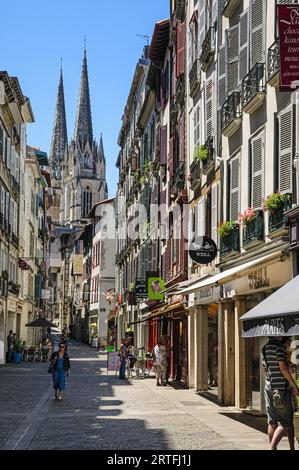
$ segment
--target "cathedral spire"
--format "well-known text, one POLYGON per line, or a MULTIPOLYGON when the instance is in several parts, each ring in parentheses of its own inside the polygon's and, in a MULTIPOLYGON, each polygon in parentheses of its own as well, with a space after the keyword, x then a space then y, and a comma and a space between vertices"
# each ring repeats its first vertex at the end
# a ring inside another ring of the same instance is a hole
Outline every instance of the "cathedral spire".
POLYGON ((100 140, 98 150, 98 154, 100 161, 104 160, 105 162, 105 155, 104 151, 103 138, 101 133, 100 140))
POLYGON ((56 106, 52 139, 51 150, 50 155, 51 161, 59 162, 64 161, 65 157, 65 153, 67 148, 67 144, 68 140, 67 135, 66 114, 65 107, 64 91, 63 78, 62 64, 61 62, 60 76, 56 106))
POLYGON ((91 111, 90 98, 88 76, 87 63, 86 51, 86 47, 84 47, 84 53, 82 69, 80 89, 76 121, 75 130, 74 140, 81 143, 82 149, 88 141, 92 148, 93 137, 91 111))

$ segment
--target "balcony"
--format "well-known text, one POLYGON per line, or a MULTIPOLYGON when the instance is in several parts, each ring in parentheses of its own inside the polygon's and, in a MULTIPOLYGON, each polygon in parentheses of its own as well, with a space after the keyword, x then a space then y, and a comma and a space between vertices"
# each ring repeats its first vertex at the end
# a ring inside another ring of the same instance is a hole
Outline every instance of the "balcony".
POLYGON ((202 161, 202 173, 207 176, 208 175, 214 170, 215 166, 214 151, 213 142, 213 138, 209 137, 205 144, 205 146, 208 152, 207 155, 208 155, 206 159, 202 161))
POLYGON ((222 15, 227 18, 231 18, 235 12, 237 8, 240 3, 240 0, 225 0, 223 1, 222 10, 222 15))
POLYGON ((264 241, 264 214, 262 210, 256 212, 256 217, 254 221, 248 223, 243 229, 243 249, 247 250, 252 248, 263 243, 264 241))
POLYGON ((182 107, 184 103, 185 99, 185 76, 186 75, 182 74, 178 77, 176 85, 176 102, 182 107))
POLYGON ((240 253, 240 234, 239 225, 236 225, 234 230, 227 236, 221 239, 221 245, 220 250, 221 258, 224 258, 230 256, 235 255, 240 253))
POLYGON ((9 281, 8 286, 8 292, 14 295, 18 296, 19 294, 19 290, 20 290, 19 286, 16 285, 16 284, 11 281, 9 281))
POLYGON ((174 13, 176 17, 178 20, 183 21, 185 14, 185 0, 176 0, 175 10, 174 13))
POLYGON ((13 233, 12 232, 11 242, 13 246, 17 249, 18 249, 19 245, 19 240, 18 236, 17 236, 13 233))
POLYGON ((12 187, 18 194, 20 191, 20 185, 15 178, 16 177, 12 177, 12 187))
POLYGON ((170 181, 170 197, 173 202, 181 192, 184 190, 185 186, 185 164, 182 162, 180 162, 177 169, 176 170, 170 181))
POLYGON ((214 27, 210 27, 206 35, 202 45, 202 52, 200 57, 201 65, 202 70, 205 72, 207 71, 215 52, 215 32, 214 27))
POLYGON ((193 64, 191 69, 189 73, 189 81, 190 93, 189 93, 192 98, 196 95, 200 88, 201 82, 201 75, 200 60, 196 59, 193 64))
POLYGON ((240 92, 233 92, 226 101, 223 105, 221 109, 221 130, 222 134, 226 137, 230 137, 237 132, 238 129, 240 128, 242 119, 241 120, 240 97, 240 92))
POLYGON ((280 62, 279 45, 277 40, 268 50, 268 76, 267 78, 268 82, 268 86, 269 85, 273 87, 278 87, 280 82, 280 62))
POLYGON ((265 74, 265 63, 257 63, 243 80, 242 85, 242 109, 244 113, 252 114, 263 104, 265 97, 266 93, 265 74))
POLYGON ((190 174, 189 178, 191 185, 191 190, 196 191, 201 185, 201 169, 200 162, 199 162, 196 160, 194 160, 191 165, 190 168, 190 174))
POLYGON ((274 211, 269 211, 269 237, 272 239, 279 238, 283 236, 288 234, 288 219, 285 215, 286 212, 292 208, 292 197, 285 201, 284 206, 274 211))

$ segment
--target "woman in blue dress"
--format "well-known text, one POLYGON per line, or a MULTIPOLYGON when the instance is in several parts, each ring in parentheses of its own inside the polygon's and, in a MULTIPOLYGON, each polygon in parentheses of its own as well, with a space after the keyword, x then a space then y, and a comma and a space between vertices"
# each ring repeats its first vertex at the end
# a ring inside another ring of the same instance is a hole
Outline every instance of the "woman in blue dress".
POLYGON ((65 345, 62 341, 59 345, 59 351, 52 353, 50 360, 52 368, 53 386, 55 390, 55 400, 62 400, 62 392, 65 388, 65 374, 70 375, 70 360, 67 352, 66 351, 65 345))

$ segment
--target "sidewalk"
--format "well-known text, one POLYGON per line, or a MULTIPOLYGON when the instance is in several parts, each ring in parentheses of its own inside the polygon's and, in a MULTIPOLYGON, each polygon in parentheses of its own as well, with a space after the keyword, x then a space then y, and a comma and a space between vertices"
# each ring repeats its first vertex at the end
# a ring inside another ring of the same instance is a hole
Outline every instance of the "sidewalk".
MULTIPOLYGON (((111 449, 190 450, 203 449, 212 450, 247 449, 255 450, 268 448, 267 434, 239 421, 244 419, 244 415, 233 408, 223 408, 198 395, 194 391, 169 387, 156 387, 154 378, 136 379, 121 381, 112 373, 107 377, 106 355, 74 341, 70 348, 72 368, 72 373, 61 402, 54 401, 51 377, 47 372, 48 365, 39 363, 26 363, 18 366, 13 364, 0 367, 0 449, 111 449)), ((245 422, 263 428, 264 424, 261 418, 245 417, 245 422)), ((280 449, 288 448, 285 438, 280 449)))

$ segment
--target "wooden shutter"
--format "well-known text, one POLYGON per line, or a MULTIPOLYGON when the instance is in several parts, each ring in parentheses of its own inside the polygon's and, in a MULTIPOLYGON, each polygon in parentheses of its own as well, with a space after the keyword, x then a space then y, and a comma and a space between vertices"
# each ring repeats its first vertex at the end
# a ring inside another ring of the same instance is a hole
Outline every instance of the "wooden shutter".
POLYGON ((206 232, 206 199, 202 198, 198 203, 196 210, 196 237, 205 236, 206 232))
POLYGON ((265 0, 251 0, 250 5, 250 37, 251 41, 250 48, 250 65, 251 69, 256 63, 261 63, 265 62, 265 41, 266 15, 265 0))
POLYGON ((164 109, 165 105, 165 75, 164 70, 161 71, 160 80, 160 104, 162 109, 164 109))
POLYGON ((199 0, 198 3, 199 26, 198 42, 198 46, 199 56, 200 58, 202 51, 202 45, 204 41, 206 33, 206 0, 199 0))
POLYGON ((238 220, 240 209, 240 155, 239 155, 231 159, 230 164, 230 220, 234 221, 238 220))
POLYGON ((249 71, 249 8, 240 15, 239 26, 239 82, 240 84, 249 71))
POLYGON ((218 219, 218 186, 219 185, 215 184, 212 187, 212 217, 211 215, 212 238, 215 242, 217 245, 217 239, 218 219))
POLYGON ((173 175, 173 166, 174 148, 174 137, 171 137, 169 143, 169 148, 168 163, 169 177, 171 178, 173 175))
POLYGON ((236 25, 226 31, 226 49, 227 59, 226 57, 227 63, 227 91, 228 95, 237 90, 238 88, 239 66, 239 25, 236 25))
POLYGON ((206 136, 206 140, 210 137, 214 136, 213 135, 213 79, 209 79, 206 83, 205 88, 205 116, 206 136))
POLYGON ((179 24, 177 28, 177 42, 176 61, 176 76, 177 78, 185 72, 185 23, 179 23, 179 24))
POLYGON ((11 140, 8 136, 7 141, 6 148, 7 152, 7 156, 6 163, 7 168, 10 169, 11 167, 11 140))
POLYGON ((166 126, 162 126, 160 129, 160 164, 162 165, 166 165, 167 163, 167 124, 166 126))
POLYGON ((263 189, 264 185, 263 181, 264 161, 264 133, 262 133, 257 136, 251 140, 251 146, 250 144, 251 152, 251 208, 256 209, 261 208, 263 200, 263 189))
POLYGON ((218 54, 218 103, 219 109, 223 105, 227 98, 227 77, 226 46, 224 45, 220 47, 218 54))
POLYGON ((185 114, 183 113, 181 117, 180 124, 180 141, 179 160, 181 162, 185 162, 185 114))
POLYGON ((279 175, 279 191, 285 193, 292 193, 292 178, 293 168, 292 170, 293 162, 293 106, 291 105, 281 112, 278 117, 279 131, 279 151, 278 155, 279 175))
POLYGON ((188 71, 190 72, 191 69, 194 61, 193 58, 193 33, 190 25, 189 27, 188 32, 188 71))
POLYGON ((0 124, 0 159, 3 159, 4 155, 4 151, 3 153, 4 148, 3 143, 4 137, 4 133, 2 128, 0 124))

